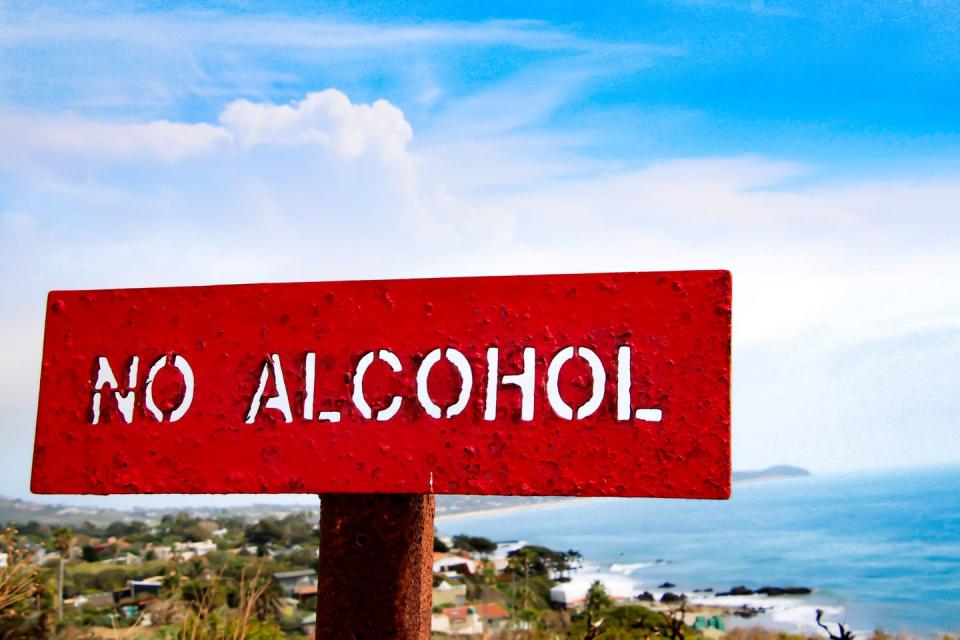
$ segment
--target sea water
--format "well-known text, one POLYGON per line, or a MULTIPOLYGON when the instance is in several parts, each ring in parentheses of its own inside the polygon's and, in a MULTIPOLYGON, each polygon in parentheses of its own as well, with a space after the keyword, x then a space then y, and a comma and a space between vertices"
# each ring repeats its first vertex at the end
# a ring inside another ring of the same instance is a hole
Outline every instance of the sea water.
POLYGON ((825 608, 830 619, 842 620, 862 633, 877 628, 923 635, 960 631, 960 466, 889 472, 865 472, 736 484, 729 502, 638 499, 603 499, 577 501, 561 506, 437 522, 438 531, 447 534, 468 533, 498 540, 522 540, 560 550, 576 549, 598 570, 630 575, 638 590, 655 590, 663 582, 675 583, 674 592, 708 588, 722 591, 734 586, 806 586, 815 590, 810 596, 742 599, 744 603, 776 607, 760 622, 812 631, 815 608, 825 608))

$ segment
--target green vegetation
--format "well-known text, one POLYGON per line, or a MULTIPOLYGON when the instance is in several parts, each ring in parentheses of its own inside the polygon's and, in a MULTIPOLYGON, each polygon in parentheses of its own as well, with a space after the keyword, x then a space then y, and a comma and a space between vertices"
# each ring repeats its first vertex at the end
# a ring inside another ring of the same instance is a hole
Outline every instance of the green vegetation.
MULTIPOLYGON (((169 513, 153 523, 120 520, 103 524, 89 522, 58 529, 37 521, 25 524, 19 533, 9 529, 0 540, 9 563, 0 573, 0 638, 86 638, 94 626, 102 636, 193 640, 306 638, 304 619, 316 610, 315 589, 296 590, 292 584, 282 585, 276 573, 316 570, 319 538, 313 515, 298 514, 249 522, 228 516, 206 519, 169 513)), ((446 543, 435 539, 434 548, 471 558, 477 572, 434 576, 434 586, 458 590, 458 601, 496 613, 500 624, 484 630, 488 638, 565 639, 691 638, 700 636, 677 617, 609 598, 599 583, 592 585, 585 607, 567 611, 551 607, 550 590, 567 579, 571 568, 580 561, 580 553, 527 545, 496 561, 491 559, 498 546, 490 539, 463 534, 446 543)), ((452 595, 445 605, 434 608, 439 615, 452 606, 452 595)))
POLYGON ((489 554, 496 550, 497 544, 486 538, 477 536, 470 536, 465 534, 461 534, 453 537, 453 547, 467 551, 476 552, 482 554, 489 554))
POLYGON ((44 523, 28 522, 18 532, 11 528, 0 536, 0 553, 7 553, 7 568, 0 568, 0 639, 15 638, 87 637, 74 632, 83 627, 127 628, 137 626, 137 636, 191 640, 305 638, 301 619, 316 610, 316 598, 310 595, 299 601, 286 599, 273 573, 316 568, 318 539, 313 520, 302 514, 250 523, 240 518, 197 519, 184 514, 164 516, 158 523, 117 521, 103 525, 85 522, 73 527, 55 529, 44 523), (148 619, 150 627, 140 626, 148 619))

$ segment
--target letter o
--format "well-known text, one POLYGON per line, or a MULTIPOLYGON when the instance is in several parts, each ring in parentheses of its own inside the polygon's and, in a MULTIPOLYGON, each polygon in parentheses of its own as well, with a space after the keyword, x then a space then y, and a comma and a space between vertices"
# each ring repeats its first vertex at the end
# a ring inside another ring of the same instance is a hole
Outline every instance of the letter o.
MULTIPOLYGON (((547 395, 550 406, 559 417, 568 420, 573 420, 573 409, 562 398, 559 391, 559 377, 561 369, 574 355, 574 349, 571 345, 563 349, 555 355, 548 366, 547 377, 547 395)), ((579 347, 576 352, 578 356, 586 360, 590 367, 593 381, 592 396, 577 411, 576 418, 580 419, 590 416, 598 410, 603 399, 606 381, 606 373, 599 358, 593 350, 585 347, 579 347)))
MULTIPOLYGON (((461 377, 461 388, 457 401, 446 409, 446 417, 451 418, 461 413, 468 404, 473 382, 472 370, 466 357, 458 350, 451 348, 444 349, 443 355, 458 371, 461 377)), ((441 408, 433 402, 429 395, 428 384, 429 374, 433 367, 441 358, 441 349, 437 348, 428 353, 417 372, 417 396, 420 403, 429 416, 436 418, 441 418, 442 414, 441 408)))
MULTIPOLYGON (((194 392, 195 381, 192 369, 186 359, 179 355, 174 355, 172 365, 179 370, 183 378, 185 390, 183 398, 178 406, 170 412, 170 422, 175 422, 182 418, 192 403, 194 392)), ((165 355, 154 362, 148 373, 145 390, 145 405, 147 410, 158 422, 162 422, 164 418, 163 413, 156 404, 153 394, 153 385, 156 375, 168 364, 169 356, 165 355)))

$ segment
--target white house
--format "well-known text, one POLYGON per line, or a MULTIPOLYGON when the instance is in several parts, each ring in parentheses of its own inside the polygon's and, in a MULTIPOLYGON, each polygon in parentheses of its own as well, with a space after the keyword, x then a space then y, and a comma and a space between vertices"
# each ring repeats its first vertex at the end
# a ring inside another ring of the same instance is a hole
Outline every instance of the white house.
POLYGON ((528 545, 527 541, 521 540, 516 541, 498 542, 497 547, 489 557, 490 561, 493 565, 496 571, 500 572, 507 568, 509 561, 509 554, 519 550, 528 545))
POLYGON ((477 570, 477 563, 473 559, 451 554, 435 553, 433 559, 433 573, 440 573, 455 572, 462 573, 464 572, 470 575, 474 575, 477 570))
POLYGON ((635 590, 632 580, 624 576, 620 576, 601 574, 588 575, 575 575, 569 582, 561 583, 551 589, 549 596, 552 603, 569 608, 579 607, 585 604, 588 591, 594 581, 599 581, 604 588, 608 596, 615 600, 630 600, 635 596, 635 590))
POLYGON ((217 550, 217 545, 210 540, 200 542, 189 542, 175 543, 172 552, 182 560, 188 560, 197 557, 203 556, 217 550))

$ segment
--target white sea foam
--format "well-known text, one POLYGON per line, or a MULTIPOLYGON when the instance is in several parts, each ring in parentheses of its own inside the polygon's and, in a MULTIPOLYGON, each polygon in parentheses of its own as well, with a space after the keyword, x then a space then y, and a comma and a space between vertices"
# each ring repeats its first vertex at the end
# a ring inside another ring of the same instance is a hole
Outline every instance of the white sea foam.
POLYGON ((842 619, 845 609, 840 606, 817 605, 808 603, 802 603, 795 606, 775 609, 770 612, 771 619, 777 623, 804 630, 822 632, 815 622, 817 609, 823 610, 827 620, 842 619))
POLYGON ((720 596, 698 593, 686 593, 689 602, 702 605, 738 608, 742 607, 762 610, 759 620, 769 621, 775 626, 809 632, 823 632, 815 623, 817 609, 823 610, 826 619, 841 619, 845 611, 843 607, 838 606, 813 603, 806 599, 779 596, 771 597, 761 594, 737 596, 720 596))
POLYGON ((639 563, 619 564, 615 564, 611 565, 609 570, 614 573, 629 575, 638 570, 651 567, 657 564, 653 562, 637 562, 639 563))

